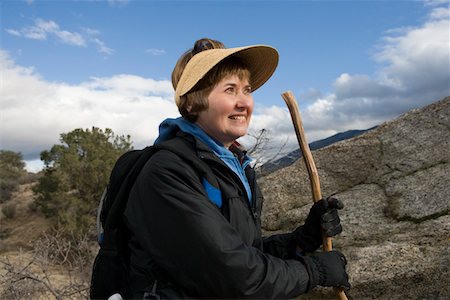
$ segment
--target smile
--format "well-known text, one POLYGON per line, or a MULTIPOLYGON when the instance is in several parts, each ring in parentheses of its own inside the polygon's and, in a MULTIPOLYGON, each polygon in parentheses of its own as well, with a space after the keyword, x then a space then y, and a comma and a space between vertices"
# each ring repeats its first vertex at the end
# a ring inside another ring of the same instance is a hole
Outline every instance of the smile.
POLYGON ((238 115, 240 116, 231 116, 228 118, 235 120, 244 120, 247 118, 244 116, 238 115))

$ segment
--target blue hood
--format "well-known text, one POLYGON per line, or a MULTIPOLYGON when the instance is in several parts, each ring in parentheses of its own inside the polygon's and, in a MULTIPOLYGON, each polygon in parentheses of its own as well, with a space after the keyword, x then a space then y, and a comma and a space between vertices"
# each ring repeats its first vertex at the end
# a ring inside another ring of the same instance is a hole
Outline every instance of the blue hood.
POLYGON ((179 130, 193 135, 211 148, 212 151, 239 177, 246 190, 249 201, 252 199, 251 190, 246 176, 244 170, 249 164, 251 161, 251 157, 245 156, 243 164, 241 165, 238 160, 231 151, 226 148, 223 144, 215 140, 206 133, 198 126, 194 123, 188 121, 181 117, 174 119, 168 118, 161 123, 159 127, 159 135, 154 144, 157 144, 174 137, 179 130))

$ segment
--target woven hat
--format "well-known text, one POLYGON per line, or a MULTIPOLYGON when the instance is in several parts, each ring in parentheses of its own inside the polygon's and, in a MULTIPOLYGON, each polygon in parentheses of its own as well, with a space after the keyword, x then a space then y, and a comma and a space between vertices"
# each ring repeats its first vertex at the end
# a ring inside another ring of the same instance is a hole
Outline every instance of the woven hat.
POLYGON ((218 49, 213 49, 205 50, 196 54, 190 59, 185 68, 176 87, 175 96, 175 101, 178 106, 180 103, 180 97, 190 92, 195 85, 214 67, 223 60, 231 56, 240 58, 250 71, 251 76, 251 80, 250 84, 253 91, 262 86, 271 76, 277 67, 278 61, 278 53, 276 49, 272 47, 264 45, 254 45, 245 47, 218 49))

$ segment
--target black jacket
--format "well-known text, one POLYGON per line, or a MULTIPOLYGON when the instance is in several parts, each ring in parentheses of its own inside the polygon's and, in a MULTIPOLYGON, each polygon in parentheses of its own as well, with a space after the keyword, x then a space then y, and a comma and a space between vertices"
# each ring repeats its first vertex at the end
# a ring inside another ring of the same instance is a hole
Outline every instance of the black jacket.
POLYGON ((157 292, 164 297, 205 298, 291 298, 306 292, 309 278, 306 269, 300 261, 289 258, 294 256, 295 243, 290 234, 278 235, 264 239, 261 235, 261 225, 260 220, 263 198, 256 182, 254 171, 248 166, 245 171, 252 190, 253 199, 250 204, 246 197, 245 189, 238 177, 203 143, 189 135, 179 133, 177 137, 186 140, 186 151, 195 151, 198 156, 209 165, 216 176, 221 190, 223 206, 219 208, 209 200, 201 181, 201 177, 194 168, 170 151, 162 150, 157 153, 147 162, 132 189, 125 213, 125 221, 131 233, 131 238, 129 242, 131 293, 135 297, 141 297, 145 290, 151 290, 154 278, 158 279, 157 292))

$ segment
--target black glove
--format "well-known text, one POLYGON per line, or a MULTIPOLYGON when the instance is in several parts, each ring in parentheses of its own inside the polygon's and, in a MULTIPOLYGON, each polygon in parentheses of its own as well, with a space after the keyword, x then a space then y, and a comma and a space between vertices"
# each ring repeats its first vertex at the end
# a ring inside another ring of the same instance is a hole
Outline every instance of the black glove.
POLYGON ((320 200, 314 203, 303 226, 298 227, 294 232, 294 235, 300 248, 307 252, 311 252, 317 249, 322 243, 323 235, 330 237, 334 236, 342 232, 342 228, 338 214, 337 209, 342 209, 344 206, 342 202, 338 199, 329 197, 329 198, 320 200))
POLYGON ((340 251, 332 251, 328 252, 324 252, 316 253, 310 256, 303 256, 298 258, 304 263, 310 278, 308 286, 308 291, 318 285, 345 288, 343 289, 349 290, 351 286, 349 280, 345 267, 347 263, 345 256, 340 251))

